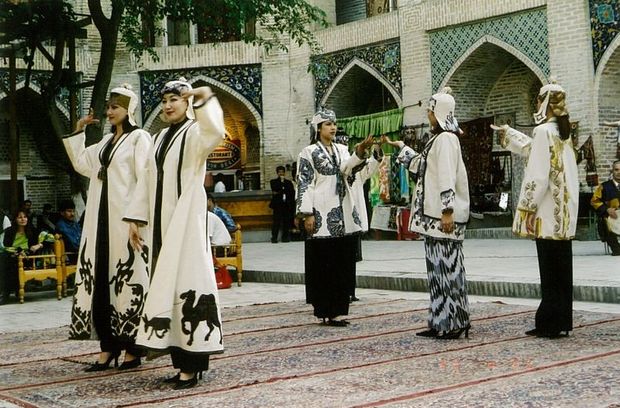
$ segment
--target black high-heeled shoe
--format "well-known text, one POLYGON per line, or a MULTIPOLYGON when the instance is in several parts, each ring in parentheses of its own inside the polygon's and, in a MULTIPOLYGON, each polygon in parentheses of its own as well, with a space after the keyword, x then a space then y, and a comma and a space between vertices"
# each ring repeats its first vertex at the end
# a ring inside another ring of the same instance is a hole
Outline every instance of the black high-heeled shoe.
POLYGON ((164 383, 169 384, 176 383, 179 381, 180 377, 180 373, 178 373, 172 377, 167 378, 161 381, 164 383))
POLYGON ((323 324, 325 325, 337 327, 344 327, 350 324, 350 322, 343 320, 327 319, 327 322, 324 318, 323 320, 323 324))
POLYGON ((114 367, 118 367, 118 357, 120 356, 120 352, 114 352, 116 353, 111 353, 107 360, 103 363, 95 362, 95 363, 84 370, 86 372, 94 372, 103 371, 108 369, 113 359, 114 361, 114 367))
POLYGON ((539 332, 536 337, 542 337, 552 339, 557 339, 563 337, 568 337, 569 335, 569 331, 567 330, 565 331, 544 332, 539 332))
POLYGON ((174 387, 175 390, 188 389, 193 387, 197 385, 199 377, 201 380, 202 378, 202 371, 195 373, 193 377, 187 380, 181 380, 180 377, 180 373, 178 374, 179 376, 174 387))
POLYGON ((460 337, 464 332, 466 338, 470 337, 468 335, 470 327, 471 326, 468 326, 463 328, 454 330, 447 332, 443 332, 442 334, 438 334, 435 338, 437 339, 448 340, 459 339, 460 337))
POLYGON ((127 370, 131 369, 136 368, 141 365, 141 357, 137 357, 132 360, 128 361, 124 361, 118 368, 120 370, 127 370))
POLYGON ((436 329, 432 328, 429 329, 421 332, 417 332, 416 335, 416 336, 425 337, 429 337, 429 338, 433 337, 437 337, 437 336, 439 333, 436 329))

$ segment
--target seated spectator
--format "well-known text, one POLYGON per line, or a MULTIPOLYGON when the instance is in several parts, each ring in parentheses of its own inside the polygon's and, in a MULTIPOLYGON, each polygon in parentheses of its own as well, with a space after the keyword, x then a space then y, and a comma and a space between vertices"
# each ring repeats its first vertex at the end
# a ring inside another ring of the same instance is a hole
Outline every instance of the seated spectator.
POLYGON ((28 221, 29 225, 33 226, 35 221, 35 215, 33 211, 32 210, 32 201, 28 199, 22 201, 19 208, 24 211, 28 219, 28 221))
POLYGON ((64 242, 66 252, 78 252, 81 236, 81 228, 79 224, 75 219, 75 206, 72 200, 64 200, 60 203, 59 210, 61 217, 56 224, 56 232, 62 235, 64 242))
POLYGON ((620 256, 620 244, 618 241, 618 234, 612 231, 608 223, 609 219, 616 220, 620 217, 620 160, 616 160, 612 165, 612 176, 610 180, 604 182, 597 187, 591 199, 591 204, 599 216, 599 222, 598 229, 601 240, 607 243, 611 251, 611 256, 620 256))
POLYGON ((40 231, 52 232, 56 230, 56 227, 54 223, 55 219, 56 218, 52 212, 52 204, 44 204, 42 213, 37 217, 37 229, 40 231))
POLYGON ((210 240, 210 244, 215 246, 231 244, 230 243, 232 239, 225 225, 221 219, 211 211, 207 211, 208 221, 207 220, 208 235, 210 240))
POLYGON ((214 192, 218 193, 225 192, 226 192, 226 188, 223 175, 219 173, 215 175, 214 180, 216 182, 214 188, 214 192))
POLYGON ((237 229, 236 224, 233 219, 231 215, 225 210, 217 205, 212 197, 209 193, 207 196, 207 207, 208 211, 212 212, 216 215, 222 220, 225 225, 227 230, 231 233, 235 232, 237 229))
POLYGON ((4 239, 4 232, 11 226, 11 222, 7 216, 3 214, 2 210, 0 210, 0 219, 2 219, 2 223, 0 225, 0 252, 2 252, 4 239))
POLYGON ((13 290, 17 296, 18 288, 17 254, 23 253, 35 253, 44 246, 38 243, 38 236, 28 221, 26 210, 19 210, 16 214, 13 221, 13 225, 6 230, 3 238, 6 266, 0 274, 0 304, 6 301, 13 290))

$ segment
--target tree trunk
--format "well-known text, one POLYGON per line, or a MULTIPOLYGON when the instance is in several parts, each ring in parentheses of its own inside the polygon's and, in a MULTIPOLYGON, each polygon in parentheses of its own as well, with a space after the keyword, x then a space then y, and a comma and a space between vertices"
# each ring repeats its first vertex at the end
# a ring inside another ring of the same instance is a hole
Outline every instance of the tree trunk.
POLYGON ((110 83, 112 75, 118 39, 118 34, 120 23, 124 8, 118 5, 113 2, 111 15, 109 19, 102 16, 100 9, 94 9, 101 4, 95 5, 93 1, 89 1, 89 7, 95 24, 99 32, 101 40, 101 51, 91 99, 90 106, 96 118, 100 119, 99 126, 92 125, 87 127, 87 144, 91 144, 96 142, 101 139, 105 118, 105 110, 107 93, 110 83))

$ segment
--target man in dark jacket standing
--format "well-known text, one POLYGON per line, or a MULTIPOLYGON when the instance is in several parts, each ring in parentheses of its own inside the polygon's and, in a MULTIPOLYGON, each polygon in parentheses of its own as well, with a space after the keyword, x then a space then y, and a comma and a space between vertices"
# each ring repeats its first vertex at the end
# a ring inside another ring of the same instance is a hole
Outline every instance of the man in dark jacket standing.
POLYGON ((272 192, 272 199, 270 205, 273 211, 272 235, 271 240, 272 243, 277 243, 280 229, 282 229, 282 242, 290 242, 290 230, 292 225, 295 202, 295 193, 293 183, 289 180, 285 178, 285 167, 279 165, 276 170, 278 177, 269 181, 272 192))

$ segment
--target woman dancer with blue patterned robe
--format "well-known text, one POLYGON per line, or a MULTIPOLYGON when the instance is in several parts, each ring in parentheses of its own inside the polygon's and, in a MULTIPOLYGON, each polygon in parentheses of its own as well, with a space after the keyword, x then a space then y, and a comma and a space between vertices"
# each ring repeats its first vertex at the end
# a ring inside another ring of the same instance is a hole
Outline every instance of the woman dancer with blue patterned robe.
POLYGON ((428 330, 418 333, 418 336, 446 339, 458 339, 464 331, 467 338, 470 323, 462 245, 469 216, 469 197, 467 173, 462 159, 460 143, 458 137, 460 130, 456 119, 453 115, 455 104, 454 98, 449 94, 451 89, 447 88, 432 97, 429 102, 428 114, 432 135, 421 153, 416 152, 401 141, 391 142, 386 138, 383 140, 401 149, 397 159, 405 164, 413 174, 417 174, 417 183, 413 199, 409 229, 424 236, 428 282, 431 300, 429 309, 428 330))
POLYGON ((323 110, 314 115, 311 125, 311 138, 312 144, 303 149, 299 155, 297 177, 298 184, 296 205, 297 221, 302 220, 307 236, 305 243, 305 281, 307 302, 313 304, 315 316, 322 319, 324 323, 333 326, 344 326, 349 323, 345 320, 335 320, 336 317, 348 314, 349 302, 349 278, 352 268, 356 268, 353 256, 342 256, 351 250, 351 235, 361 231, 362 225, 358 209, 351 193, 351 187, 346 181, 347 175, 351 174, 353 168, 363 162, 366 149, 372 144, 372 138, 368 138, 358 146, 354 155, 349 154, 347 147, 333 142, 337 129, 334 111, 323 110))

